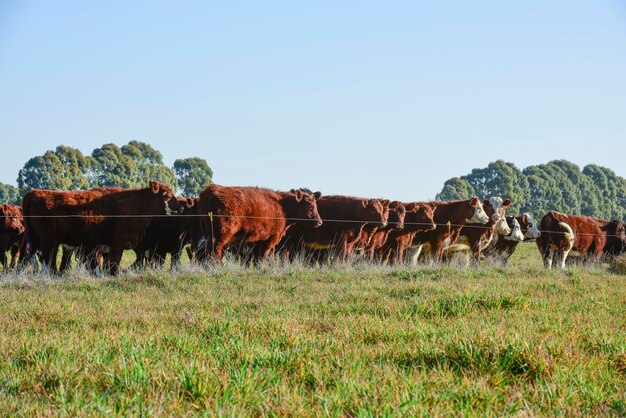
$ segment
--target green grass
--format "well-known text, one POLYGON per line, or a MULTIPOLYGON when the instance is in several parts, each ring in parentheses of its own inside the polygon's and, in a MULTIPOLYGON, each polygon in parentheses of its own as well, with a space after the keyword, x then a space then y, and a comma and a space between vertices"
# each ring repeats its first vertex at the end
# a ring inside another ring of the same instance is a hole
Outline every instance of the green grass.
POLYGON ((52 278, 11 276, 0 277, 0 415, 175 415, 198 414, 237 416, 247 415, 338 416, 424 415, 609 415, 626 416, 626 276, 609 273, 605 267, 589 268, 575 267, 566 272, 545 272, 534 247, 526 244, 507 267, 394 269, 378 267, 341 266, 318 269, 284 266, 249 269, 233 266, 204 271, 187 267, 175 274, 165 271, 127 273, 118 278, 52 278))

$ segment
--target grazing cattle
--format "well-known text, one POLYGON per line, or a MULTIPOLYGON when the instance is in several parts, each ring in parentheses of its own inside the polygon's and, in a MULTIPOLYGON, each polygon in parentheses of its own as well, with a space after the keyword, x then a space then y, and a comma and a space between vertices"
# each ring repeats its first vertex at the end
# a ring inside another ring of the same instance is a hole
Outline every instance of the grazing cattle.
POLYGON ((424 246, 428 247, 435 262, 440 262, 444 255, 445 247, 456 239, 465 224, 483 225, 490 221, 490 217, 486 214, 482 203, 477 196, 467 200, 443 201, 432 202, 428 203, 436 210, 434 219, 437 226, 434 230, 416 233, 410 246, 416 248, 415 259, 419 256, 424 246))
POLYGON ((374 261, 376 252, 386 243, 389 235, 393 231, 400 231, 404 229, 404 224, 407 212, 406 207, 400 202, 394 201, 389 204, 389 211, 388 222, 386 226, 377 228, 372 234, 364 230, 363 230, 359 239, 360 243, 359 244, 362 248, 365 254, 366 259, 370 261, 374 261))
POLYGON ((489 218, 488 222, 482 225, 467 225, 460 229, 457 237, 451 237, 449 245, 452 246, 445 252, 449 255, 455 252, 469 250, 475 264, 480 264, 482 251, 490 244, 495 234, 509 235, 511 232, 504 215, 504 211, 511 203, 510 199, 504 200, 499 197, 493 197, 488 200, 483 200, 483 207, 485 212, 489 218))
POLYGON ((23 217, 22 208, 16 205, 2 204, 0 207, 0 262, 5 270, 15 267, 16 260, 24 234, 23 217), (10 250, 11 260, 9 264, 6 252, 10 250))
POLYGON ((167 254, 171 254, 171 267, 174 268, 180 264, 180 257, 184 248, 190 241, 193 229, 199 230, 200 226, 197 214, 197 208, 193 199, 178 197, 178 202, 183 209, 182 213, 178 216, 172 217, 162 217, 156 218, 150 223, 142 240, 139 245, 132 249, 136 252, 136 260, 133 264, 133 268, 142 267, 148 264, 154 267, 159 267, 163 265, 167 254))
POLYGON ((512 231, 509 235, 497 234, 491 244, 484 252, 485 257, 495 257, 500 260, 506 265, 510 257, 514 252, 519 242, 536 240, 541 234, 534 219, 530 213, 525 213, 519 217, 507 216, 506 218, 507 222, 512 231))
POLYGON ((436 228, 434 217, 435 207, 427 203, 412 202, 414 203, 404 203, 406 209, 405 224, 403 230, 394 230, 390 231, 385 242, 380 246, 379 250, 381 261, 396 264, 404 260, 404 254, 406 250, 411 244, 415 236, 418 232, 431 231, 436 228))
POLYGON ((34 190, 24 195, 23 204, 26 232, 25 240, 30 248, 30 253, 41 252, 44 268, 48 268, 53 272, 57 272, 56 259, 58 248, 61 244, 79 248, 86 253, 98 251, 107 254, 107 270, 114 275, 119 274, 119 267, 124 249, 130 249, 140 242, 147 228, 154 217, 178 213, 183 210, 169 187, 157 181, 149 181, 149 187, 142 189, 120 189, 104 192, 100 189, 95 191, 67 192, 44 190, 34 190))
POLYGON ((587 216, 583 216, 563 214, 555 211, 551 211, 542 218, 540 225, 541 235, 536 242, 544 261, 544 265, 547 269, 551 269, 554 261, 564 270, 568 254, 572 251, 578 251, 586 260, 597 261, 603 255, 615 256, 623 252, 626 245, 626 231, 624 223, 620 221, 609 221, 587 216))
POLYGON ((328 196, 318 199, 317 204, 318 210, 325 224, 318 228, 295 228, 289 232, 284 242, 293 243, 288 250, 292 256, 296 250, 302 250, 307 258, 312 261, 321 260, 321 256, 330 256, 332 252, 336 252, 339 259, 343 261, 350 259, 363 233, 371 234, 375 232, 377 228, 387 226, 389 214, 389 200, 368 199, 344 196, 328 196))
POLYGON ((311 194, 301 189, 293 190, 289 192, 279 192, 267 189, 254 187, 229 187, 210 184, 199 196, 199 213, 208 215, 200 218, 202 234, 206 237, 206 252, 222 261, 224 249, 230 246, 251 246, 256 261, 260 260, 272 254, 288 228, 296 224, 313 224, 319 227, 322 223, 315 200, 320 198, 320 193, 311 194))

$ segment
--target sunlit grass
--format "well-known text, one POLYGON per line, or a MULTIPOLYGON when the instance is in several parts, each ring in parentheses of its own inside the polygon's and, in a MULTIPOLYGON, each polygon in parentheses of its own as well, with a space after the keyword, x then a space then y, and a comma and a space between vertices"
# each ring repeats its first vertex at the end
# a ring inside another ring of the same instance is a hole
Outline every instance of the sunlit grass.
POLYGON ((5 415, 90 415, 113 414, 179 415, 205 411, 212 415, 401 415, 613 415, 626 415, 626 288, 623 275, 609 273, 606 267, 574 267, 566 272, 544 272, 535 246, 524 245, 507 267, 489 266, 475 270, 446 267, 396 268, 344 265, 319 268, 273 265, 249 269, 235 263, 209 269, 183 266, 179 272, 160 271, 128 272, 117 278, 92 278, 80 270, 62 278, 12 274, 1 276, 0 297, 0 411, 5 415))

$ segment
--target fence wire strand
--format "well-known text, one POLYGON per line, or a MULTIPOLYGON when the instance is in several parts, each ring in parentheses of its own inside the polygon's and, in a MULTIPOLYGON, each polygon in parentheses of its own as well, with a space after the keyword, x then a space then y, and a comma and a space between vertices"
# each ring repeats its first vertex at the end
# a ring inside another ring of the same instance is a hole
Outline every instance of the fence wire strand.
MULTIPOLYGON (((59 215, 24 215, 23 219, 44 219, 48 218, 53 219, 71 218, 76 219, 99 219, 110 218, 117 219, 134 218, 138 219, 147 218, 153 219, 164 218, 208 218, 211 216, 214 218, 231 218, 257 220, 284 220, 288 222, 316 222, 316 219, 302 218, 279 217, 240 215, 217 214, 212 213, 210 214, 178 214, 172 215, 162 214, 158 215, 146 214, 113 214, 109 215, 99 214, 81 214, 59 215)), ((493 225, 489 226, 468 223, 464 224, 452 223, 434 223, 435 227, 456 228, 479 229, 487 230, 495 228, 493 225)), ((353 223, 357 224, 372 223, 383 223, 364 220, 344 219, 322 219, 323 223, 353 223)), ((583 233, 578 233, 574 231, 574 236, 599 236, 615 238, 622 238, 622 236, 609 234, 583 233)), ((432 223, 418 222, 403 222, 403 226, 432 226, 432 223)), ((568 235, 569 232, 558 231, 538 230, 540 234, 548 233, 568 235)), ((399 225, 399 222, 387 222, 387 225, 399 225)), ((19 217, 13 215, 5 216, 14 219, 19 217)))

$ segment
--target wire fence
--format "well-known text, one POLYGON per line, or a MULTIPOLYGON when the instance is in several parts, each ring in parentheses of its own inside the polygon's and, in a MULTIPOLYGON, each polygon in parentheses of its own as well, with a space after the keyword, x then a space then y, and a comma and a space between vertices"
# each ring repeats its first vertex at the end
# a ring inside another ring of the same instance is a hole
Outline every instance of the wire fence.
MULTIPOLYGON (((144 219, 148 218, 152 219, 165 218, 169 219, 178 218, 231 218, 255 220, 279 220, 289 222, 317 222, 317 219, 303 218, 262 216, 218 214, 213 213, 201 214, 178 214, 174 215, 158 214, 95 214, 76 214, 54 215, 25 215, 20 218, 27 219, 48 219, 103 219, 107 218, 118 219, 144 219)), ((398 222, 387 222, 387 225, 422 226, 432 226, 448 228, 458 228, 488 230, 494 229, 494 225, 484 225, 469 223, 462 224, 449 222, 443 223, 413 222, 406 221, 402 223, 398 222)), ((367 220, 343 219, 322 219, 323 223, 382 224, 382 222, 378 222, 367 220)), ((590 236, 594 237, 598 236, 612 238, 625 238, 621 235, 590 233, 572 231, 575 236, 590 236)), ((540 234, 548 233, 555 234, 570 235, 570 231, 537 230, 540 234)), ((19 217, 10 215, 6 218, 19 219, 19 217)))

